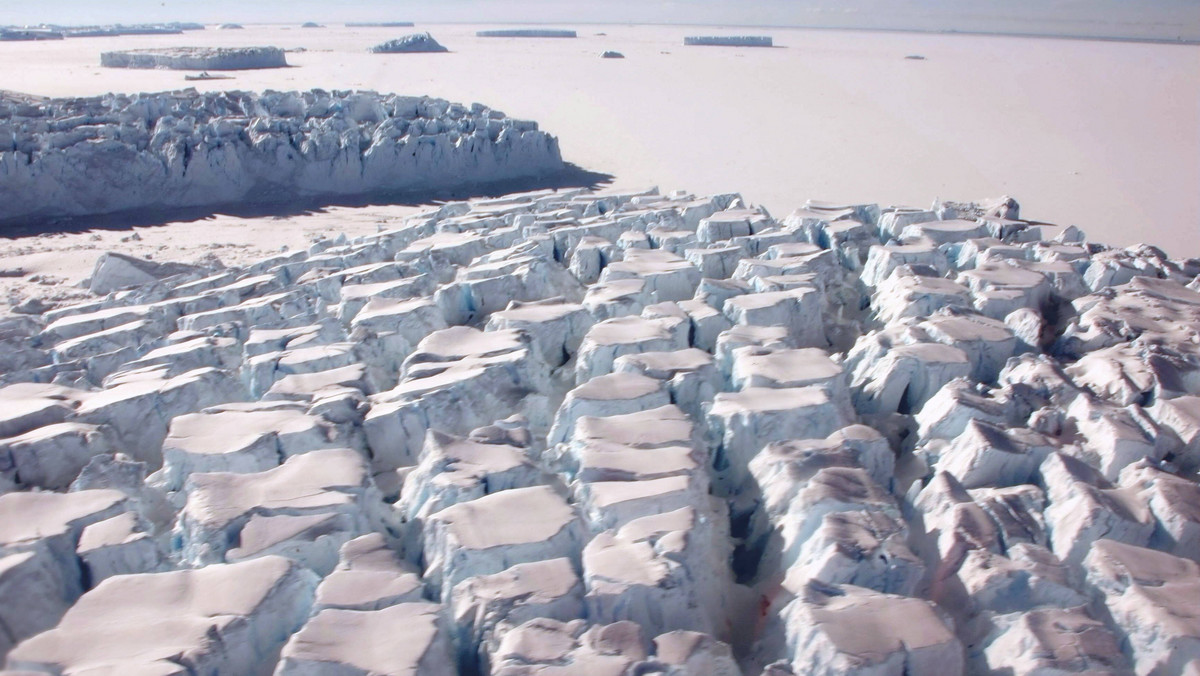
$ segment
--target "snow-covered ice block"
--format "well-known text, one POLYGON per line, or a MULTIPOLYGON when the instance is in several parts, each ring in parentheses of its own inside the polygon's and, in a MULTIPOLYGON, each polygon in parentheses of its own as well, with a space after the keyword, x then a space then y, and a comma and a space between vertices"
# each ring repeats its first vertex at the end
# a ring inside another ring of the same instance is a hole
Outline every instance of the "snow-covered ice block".
POLYGON ((1095 542, 1083 563, 1088 583, 1110 614, 1115 625, 1122 634, 1123 645, 1137 674, 1190 674, 1200 670, 1200 605, 1200 565, 1193 561, 1148 549, 1105 539, 1095 542))
POLYGON ((337 292, 337 318, 344 325, 352 325, 353 321, 362 310, 374 301, 381 305, 390 301, 397 302, 431 296, 433 291, 434 282, 429 275, 422 274, 409 278, 393 279, 371 283, 343 284, 337 292))
POLYGON ((590 285, 597 282, 603 270, 610 262, 621 259, 622 253, 613 243, 602 237, 592 236, 585 236, 570 250, 568 270, 583 284, 590 285))
POLYGON ((915 318, 928 316, 942 308, 972 309, 971 293, 966 287, 952 280, 915 274, 904 274, 908 267, 901 267, 877 285, 872 304, 876 317, 884 323, 893 323, 911 317, 915 318))
POLYGON ((1148 350, 1134 344, 1121 344, 1088 352, 1065 370, 1075 383, 1100 398, 1119 406, 1171 398, 1189 394, 1195 387, 1188 381, 1194 381, 1191 365, 1174 363, 1170 356, 1152 348, 1148 350))
POLYGON ((599 321, 638 314, 646 305, 654 302, 652 295, 647 292, 645 280, 638 278, 627 278, 610 281, 602 284, 598 283, 589 287, 582 302, 585 308, 599 321))
POLYGON ((1070 608, 1086 604, 1087 599, 1079 590, 1079 581, 1074 568, 1062 562, 1043 546, 1019 543, 1008 548, 1007 556, 983 549, 970 549, 964 554, 956 576, 968 598, 963 603, 972 612, 1010 613, 1022 612, 1041 607, 1070 608))
MULTIPOLYGON (((903 526, 895 500, 861 468, 832 466, 818 469, 810 476, 800 478, 776 475, 773 481, 763 486, 765 510, 779 536, 779 565, 775 566, 775 551, 769 550, 764 560, 768 569, 788 570, 802 560, 809 563, 820 557, 820 551, 809 550, 806 558, 801 550, 824 524, 826 515, 847 512, 881 512, 892 521, 890 526, 877 526, 882 529, 903 532, 903 526), (791 496, 785 503, 779 499, 784 495, 791 496)), ((914 571, 905 569, 901 575, 911 575, 914 571)))
POLYGON ((429 33, 415 33, 381 43, 369 49, 373 53, 440 53, 449 51, 434 39, 429 33))
POLYGON ((1010 329, 1001 321, 978 315, 938 312, 919 324, 934 341, 962 349, 966 353, 972 364, 971 376, 974 380, 986 383, 995 381, 1008 359, 1013 356, 1016 345, 1016 338, 1010 329))
POLYGON ((825 513, 817 528, 798 550, 795 560, 788 569, 786 586, 802 585, 809 579, 835 584, 850 584, 885 593, 910 596, 914 594, 924 575, 924 564, 909 548, 906 542, 908 531, 903 521, 883 511, 868 510, 825 513))
POLYGON ((279 379, 294 374, 309 374, 352 365, 360 362, 356 343, 347 341, 325 345, 312 345, 258 355, 245 361, 242 370, 242 377, 247 383, 251 395, 258 398, 265 394, 279 379))
POLYGON ((658 249, 630 249, 625 252, 623 260, 610 263, 604 270, 599 279, 601 284, 624 279, 639 279, 645 282, 644 292, 652 297, 654 302, 686 300, 692 298, 701 278, 701 273, 691 262, 671 252, 658 249))
POLYGON ((688 478, 688 490, 696 490, 704 485, 706 457, 696 442, 693 423, 685 413, 673 404, 657 409, 631 414, 598 418, 587 417, 581 418, 570 443, 566 446, 558 460, 560 471, 583 482, 635 482, 679 476, 688 478))
POLYGON ((770 442, 797 439, 823 438, 851 423, 853 414, 844 402, 839 402, 823 389, 814 386, 795 388, 748 388, 739 392, 717 394, 708 413, 707 420, 713 445, 717 450, 714 463, 719 483, 728 491, 737 491, 746 479, 747 465, 763 446, 770 442))
POLYGON ((1023 484, 1017 486, 998 488, 985 488, 971 489, 967 491, 972 500, 980 506, 996 525, 998 535, 1004 547, 1011 553, 1012 548, 1019 544, 1043 546, 1047 544, 1044 511, 1046 500, 1045 492, 1034 484, 1023 484))
POLYGON ((1000 425, 1007 421, 1008 409, 1003 401, 981 394, 968 378, 951 380, 937 391, 914 416, 918 426, 918 436, 923 441, 938 439, 950 440, 960 436, 970 422, 979 421, 1000 425))
POLYGON ((895 345, 881 358, 854 375, 852 385, 855 407, 861 414, 916 413, 947 383, 956 378, 968 378, 973 368, 967 353, 957 347, 933 343, 895 345))
POLYGON ((773 349, 749 346, 736 349, 733 354, 732 384, 739 389, 754 387, 785 388, 819 386, 835 397, 848 399, 847 379, 840 365, 831 359, 826 351, 818 348, 784 349, 773 349))
POLYGON ((455 585, 470 577, 498 573, 516 564, 564 557, 577 562, 585 540, 585 529, 573 506, 547 485, 503 491, 452 506, 430 515, 426 520, 424 532, 425 580, 447 602, 455 585))
POLYGON ((507 632, 536 618, 546 618, 568 622, 584 615, 584 586, 571 561, 565 557, 547 560, 518 564, 499 573, 469 578, 455 587, 451 594, 450 608, 455 622, 460 663, 467 665, 479 664, 479 673, 489 673, 487 661, 507 632))
POLYGON ((171 422, 167 437, 162 444, 163 468, 155 484, 169 491, 181 490, 190 474, 202 472, 228 472, 243 473, 258 472, 273 468, 289 457, 324 448, 336 448, 346 445, 332 425, 318 417, 309 415, 300 408, 282 404, 271 407, 217 406, 198 413, 176 416, 171 422))
POLYGON ((997 524, 990 515, 953 476, 943 472, 937 472, 911 501, 912 514, 919 517, 919 529, 911 540, 915 551, 925 560, 927 569, 931 574, 931 594, 936 601, 953 604, 956 600, 953 595, 958 591, 953 583, 960 571, 965 553, 975 550, 1002 554, 1003 545, 997 524))
POLYGON ((1110 481, 1116 481, 1124 468, 1143 459, 1155 461, 1163 459, 1171 449, 1171 440, 1160 432, 1148 415, 1136 404, 1121 408, 1082 396, 1075 399, 1066 410, 1066 420, 1075 428, 1081 442, 1078 455, 1098 470, 1110 481))
POLYGON ((926 266, 936 272, 938 276, 946 275, 950 269, 949 263, 945 255, 934 243, 927 241, 915 241, 913 242, 872 246, 868 253, 867 259, 862 269, 861 278, 862 282, 869 287, 876 287, 890 277, 896 269, 902 266, 926 266))
POLYGON ((741 325, 786 328, 798 347, 825 347, 829 345, 822 316, 825 305, 824 294, 816 288, 802 287, 788 291, 753 293, 730 298, 725 303, 723 312, 734 324, 741 325))
POLYGON ((1019 219, 1020 206, 1014 198, 1007 196, 996 197, 974 202, 961 202, 936 200, 931 208, 941 219, 1019 219))
POLYGON ((75 410, 87 395, 83 391, 51 384, 35 383, 17 383, 0 388, 0 400, 3 404, 0 408, 0 436, 7 437, 19 436, 47 425, 64 422, 73 415, 75 410))
POLYGON ((951 474, 966 488, 1014 486, 1031 482, 1038 468, 1048 455, 1056 450, 1056 444, 1038 433, 1020 428, 1010 430, 981 420, 969 420, 962 432, 942 450, 936 466, 937 470, 951 474))
POLYGON ((263 396, 263 401, 291 401, 303 404, 310 404, 332 394, 350 389, 358 390, 360 394, 374 393, 374 389, 367 382, 369 378, 366 366, 362 364, 352 364, 348 366, 310 373, 289 375, 277 380, 263 396))
POLYGON ((325 609, 313 616, 284 646, 273 676, 315 676, 337 674, 385 674, 391 676, 453 676, 457 673, 452 660, 451 635, 440 604, 412 602, 399 604, 377 610, 357 610, 325 609))
POLYGON ((1019 308, 1027 308, 1042 312, 1047 308, 1053 293, 1053 287, 1047 276, 1018 261, 1007 260, 982 265, 961 273, 957 281, 967 285, 975 296, 975 308, 985 315, 1000 320, 1019 308))
POLYGON ((299 322, 284 326, 252 327, 244 341, 243 352, 245 359, 305 347, 322 346, 345 341, 347 337, 342 326, 330 318, 318 319, 312 315, 302 317, 312 323, 299 322))
POLYGON ((722 309, 726 300, 732 297, 753 292, 751 285, 747 282, 736 279, 718 279, 706 277, 702 279, 693 299, 702 301, 718 310, 722 309))
POLYGON ((1066 409, 1074 399, 1083 392, 1066 374, 1056 360, 1046 355, 1023 354, 1012 358, 1002 371, 997 383, 1006 389, 1027 388, 1033 393, 1062 409, 1066 409))
POLYGON ((584 580, 587 586, 587 616, 596 622, 635 621, 651 634, 682 629, 725 636, 730 632, 732 575, 727 563, 731 553, 724 519, 702 509, 684 507, 633 520, 615 531, 607 531, 594 537, 583 551, 584 580))
POLYGON ((0 659, 4 656, 16 643, 53 627, 82 592, 77 571, 71 571, 72 575, 65 571, 48 546, 32 546, 21 552, 0 556, 0 624, 4 629, 0 636, 0 659))
POLYGON ((45 545, 62 565, 66 576, 73 577, 78 575, 74 552, 82 530, 89 525, 108 519, 132 508, 132 500, 119 490, 97 489, 67 493, 37 492, 12 492, 0 496, 0 554, 21 552, 45 545))
POLYGON ((986 226, 976 220, 954 219, 947 220, 933 220, 910 224, 901 231, 899 240, 927 239, 937 245, 961 243, 971 239, 983 237, 988 234, 986 226))
POLYGON ((216 673, 244 674, 267 673, 288 636, 305 622, 317 577, 294 562, 280 557, 266 557, 242 563, 213 565, 198 569, 111 577, 83 596, 53 629, 23 642, 8 655, 8 668, 58 674, 90 672, 98 673, 149 674, 216 673))
POLYGON ((1012 616, 1010 624, 991 639, 983 650, 984 657, 990 669, 1018 676, 1057 673, 1083 673, 1114 676, 1128 672, 1128 662, 1121 652, 1118 641, 1104 623, 1092 617, 1082 608, 1046 608, 1012 616))
POLYGON ((366 331, 377 336, 389 336, 394 335, 403 340, 410 350, 418 344, 420 340, 430 333, 447 327, 446 320, 442 312, 430 298, 399 299, 379 298, 371 298, 354 317, 350 324, 352 329, 366 331))
POLYGON ((711 243, 729 240, 734 238, 747 236, 764 227, 770 218, 754 210, 737 209, 718 212, 700 221, 696 231, 696 235, 699 241, 705 243, 711 243))
POLYGON ((183 559, 199 566, 224 561, 231 552, 237 559, 264 555, 276 547, 324 575, 336 565, 338 549, 349 539, 374 531, 383 531, 395 520, 372 481, 366 460, 358 452, 348 449, 327 449, 294 456, 275 468, 253 474, 209 473, 191 475, 184 487, 188 498, 177 528, 183 559))
POLYGON ((1155 530, 1156 522, 1148 506, 1138 496, 1135 488, 1113 488, 1100 474, 1077 459, 1058 453, 1049 455, 1040 468, 1041 484, 1046 490, 1051 502, 1044 512, 1051 545, 1055 554, 1068 563, 1079 564, 1098 539, 1105 538, 1139 546, 1148 544, 1155 530))
POLYGON ((414 465, 428 429, 435 429, 453 434, 463 434, 519 412, 538 415, 537 423, 549 426, 542 397, 549 389, 548 366, 534 354, 528 334, 515 330, 485 332, 463 326, 436 331, 421 341, 419 349, 406 359, 400 384, 394 389, 372 396, 372 405, 363 424, 375 469, 385 470, 414 465))
POLYGON ((173 372, 180 373, 199 368, 209 367, 228 370, 236 370, 242 361, 242 344, 237 338, 229 336, 214 336, 201 334, 179 340, 149 351, 139 358, 122 366, 119 371, 134 370, 149 366, 169 365, 173 372))
POLYGON ((102 331, 88 334, 57 343, 51 350, 51 354, 57 362, 66 362, 91 358, 123 350, 133 350, 137 355, 161 344, 162 328, 149 321, 142 320, 124 324, 102 331))
POLYGON ((782 326, 751 326, 737 325, 719 334, 713 353, 718 368, 724 376, 731 379, 735 352, 739 348, 748 346, 783 349, 797 347, 787 328, 782 326))
POLYGON ((77 418, 83 422, 108 425, 112 429, 119 449, 156 469, 162 464, 161 445, 167 435, 169 422, 176 416, 223 403, 246 400, 246 390, 231 373, 210 368, 197 369, 174 377, 166 377, 163 367, 149 367, 143 370, 126 374, 117 382, 106 383, 107 388, 89 396, 77 410, 77 418))
POLYGON ((590 625, 583 619, 566 622, 545 618, 532 620, 509 632, 491 656, 492 676, 553 676, 557 674, 584 674, 602 676, 617 676, 628 673, 648 656, 648 646, 640 626, 633 622, 624 621, 606 625, 590 625))
POLYGON ((828 585, 811 582, 802 595, 782 610, 781 617, 786 627, 787 643, 794 669, 801 673, 823 676, 923 674, 929 676, 956 676, 964 672, 963 647, 935 606, 924 600, 880 593, 849 585, 828 585))
POLYGON ((594 319, 583 305, 554 300, 549 300, 542 302, 521 303, 513 301, 506 309, 494 313, 488 318, 487 331, 519 329, 530 335, 544 362, 553 367, 566 363, 579 349, 585 335, 594 323, 594 319))
POLYGON ((575 371, 577 384, 581 384, 594 377, 611 373, 616 359, 627 354, 680 350, 688 347, 688 321, 677 317, 667 317, 650 319, 639 317, 621 317, 603 321, 591 327, 585 336, 578 354, 575 371))
POLYGON ((503 443, 493 443, 461 438, 432 429, 426 436, 419 464, 407 475, 397 506, 408 520, 419 520, 448 507, 504 490, 534 486, 542 482, 542 471, 530 459, 523 448, 503 443))
POLYGON ((725 315, 717 309, 702 301, 693 299, 679 302, 678 307, 686 313, 691 325, 691 342, 692 346, 708 352, 715 350, 716 343, 721 333, 730 328, 732 324, 725 315))
POLYGON ((149 525, 144 523, 135 512, 124 512, 108 519, 88 525, 82 530, 76 552, 80 559, 92 587, 109 577, 128 574, 156 572, 165 564, 165 556, 157 541, 148 533, 149 525))
POLYGON ((936 220, 940 217, 933 211, 907 207, 892 207, 883 210, 879 219, 879 227, 881 235, 888 239, 898 239, 901 231, 907 226, 928 221, 936 220))
POLYGON ((1137 463, 1122 470, 1119 484, 1122 488, 1134 490, 1147 505, 1157 524, 1154 532, 1148 544, 1151 548, 1200 562, 1200 486, 1195 481, 1163 471, 1147 463, 1137 463))
POLYGON ((715 394, 723 389, 723 380, 710 354, 698 348, 665 352, 649 352, 620 356, 614 364, 615 373, 639 373, 648 377, 665 381, 672 402, 696 419, 702 418, 701 404, 711 400, 715 394))
POLYGON ((71 422, 63 422, 43 426, 18 436, 0 440, 0 471, 21 486, 49 489, 62 489, 70 484, 93 456, 112 452, 112 442, 107 427, 71 422))
POLYGON ((746 253, 741 246, 711 246, 707 248, 697 248, 687 249, 684 254, 685 259, 697 268, 703 278, 718 279, 729 279, 734 273, 746 253))
MULTIPOLYGON (((632 480, 599 481, 581 482, 577 491, 588 524, 594 532, 618 528, 638 518, 707 502, 709 480, 701 470, 687 473, 681 472, 654 478, 639 476, 632 480)), ((648 461, 650 455, 662 455, 656 451, 642 452, 648 461)), ((593 465, 585 469, 597 470, 593 465)), ((609 472, 614 468, 606 467, 609 472)))
POLYGON ((287 67, 284 49, 277 47, 223 47, 211 48, 189 47, 142 49, 106 52, 101 52, 101 66, 111 68, 160 69, 205 71, 212 70, 242 70, 287 67))
POLYGON ((145 322, 156 325, 164 332, 173 320, 162 306, 152 305, 122 305, 62 316, 49 322, 38 336, 42 342, 51 345, 88 335, 101 332, 134 322, 145 322))
POLYGON ((370 533, 350 540, 340 547, 338 566, 323 579, 317 588, 313 608, 314 613, 325 609, 376 610, 401 603, 422 601, 424 589, 418 573, 402 560, 381 533, 370 533))
POLYGON ((690 631, 677 630, 654 637, 655 661, 686 674, 710 673, 714 676, 741 676, 741 670, 729 645, 703 633, 690 631))
POLYGON ((547 444, 552 445, 564 442, 572 436, 576 421, 583 416, 600 417, 627 414, 661 407, 671 403, 671 397, 664 382, 641 374, 625 372, 598 376, 587 381, 568 392, 555 417, 554 424, 547 438, 547 444))

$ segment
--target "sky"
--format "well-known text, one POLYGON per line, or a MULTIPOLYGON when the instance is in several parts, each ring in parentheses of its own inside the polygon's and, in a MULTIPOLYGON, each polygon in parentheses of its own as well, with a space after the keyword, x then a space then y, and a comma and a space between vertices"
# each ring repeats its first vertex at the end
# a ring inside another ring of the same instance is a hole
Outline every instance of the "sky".
POLYGON ((461 22, 541 22, 656 23, 852 27, 986 30, 994 25, 1006 30, 1014 22, 1048 25, 1067 23, 1092 27, 1101 32, 1120 33, 1129 27, 1160 32, 1168 38, 1172 32, 1187 34, 1200 33, 1200 0, 673 0, 656 2, 649 0, 106 0, 0 0, 0 25, 116 23, 178 21, 264 23, 370 21, 461 22))

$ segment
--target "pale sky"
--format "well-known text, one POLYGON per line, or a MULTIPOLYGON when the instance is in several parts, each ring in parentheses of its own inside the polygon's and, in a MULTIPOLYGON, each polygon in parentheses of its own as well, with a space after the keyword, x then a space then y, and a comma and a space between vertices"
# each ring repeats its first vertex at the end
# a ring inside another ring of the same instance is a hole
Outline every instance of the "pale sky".
POLYGON ((962 30, 988 30, 989 25, 1022 21, 1051 25, 1066 20, 1119 35, 1123 26, 1136 25, 1169 34, 1176 31, 1186 35, 1200 31, 1200 0, 675 0, 655 2, 648 0, 34 0, 0 0, 0 25, 49 23, 76 24, 182 21, 270 23, 368 21, 558 23, 578 22, 891 27, 902 28, 954 28, 962 30))

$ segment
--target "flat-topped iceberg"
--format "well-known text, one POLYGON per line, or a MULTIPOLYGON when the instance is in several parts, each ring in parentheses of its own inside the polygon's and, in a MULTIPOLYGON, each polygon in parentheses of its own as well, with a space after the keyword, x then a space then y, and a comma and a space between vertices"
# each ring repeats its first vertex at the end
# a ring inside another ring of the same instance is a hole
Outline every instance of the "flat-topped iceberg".
POLYGON ((493 30, 483 30, 475 32, 477 37, 514 37, 537 38, 573 38, 577 37, 576 31, 572 30, 544 29, 495 29, 493 30))
POLYGON ((690 36, 684 38, 684 45, 689 46, 731 46, 754 47, 773 47, 773 38, 769 36, 690 36))

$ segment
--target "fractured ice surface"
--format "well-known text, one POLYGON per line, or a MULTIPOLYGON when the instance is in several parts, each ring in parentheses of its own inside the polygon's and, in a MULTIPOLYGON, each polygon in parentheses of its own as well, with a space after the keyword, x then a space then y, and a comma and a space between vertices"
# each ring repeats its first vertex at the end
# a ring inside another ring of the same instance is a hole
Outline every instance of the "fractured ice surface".
MULTIPOLYGON (((781 221, 737 195, 569 190, 442 203, 364 237, 327 239, 241 267, 212 270, 106 257, 93 277, 95 300, 0 318, 0 649, 9 672, 68 674, 671 674, 1199 674, 1200 540, 1200 262, 1171 260, 1154 247, 1107 249, 1074 230, 1022 221, 1011 198, 984 204, 937 202, 929 209, 811 201, 781 221)), ((354 94, 279 96, 267 102, 319 123, 335 103, 373 138, 445 138, 470 119, 508 136, 537 134, 488 110, 354 94)), ((201 123, 223 133, 242 129, 220 115, 201 123)), ((143 96, 125 104, 154 108, 165 101, 143 96)), ((260 99, 222 101, 231 114, 260 99)))
POLYGON ((200 673, 268 673, 283 642, 305 621, 316 577, 291 560, 273 556, 237 564, 219 564, 198 569, 112 577, 79 600, 55 628, 26 641, 9 654, 8 666, 37 673, 148 673, 167 674, 200 673))

